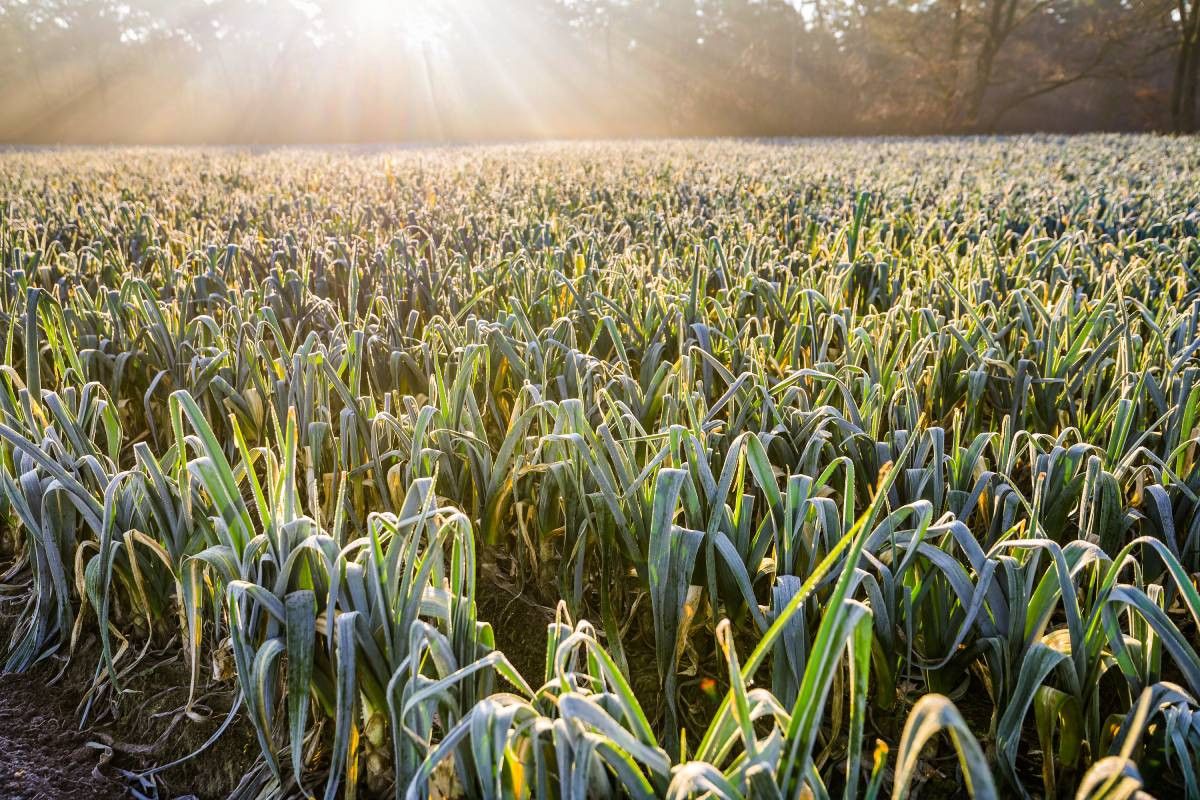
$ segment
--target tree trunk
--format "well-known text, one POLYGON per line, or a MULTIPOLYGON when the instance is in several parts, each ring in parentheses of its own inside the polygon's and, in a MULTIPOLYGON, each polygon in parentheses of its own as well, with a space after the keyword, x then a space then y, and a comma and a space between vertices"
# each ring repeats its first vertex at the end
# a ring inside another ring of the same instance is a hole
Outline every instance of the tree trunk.
POLYGON ((950 75, 947 81, 947 90, 944 98, 943 121, 943 132, 951 133, 960 120, 960 104, 961 90, 959 82, 959 74, 962 64, 963 22, 963 0, 954 0, 952 7, 952 28, 948 64, 950 75))
POLYGON ((1181 34, 1172 81, 1170 100, 1171 127, 1175 133, 1188 133, 1196 131, 1196 102, 1198 75, 1200 66, 1200 2, 1192 2, 1190 10, 1186 4, 1180 3, 1181 18, 1180 22, 1181 34))
POLYGON ((1182 130, 1188 133, 1197 132, 1197 80, 1200 73, 1200 48, 1194 40, 1189 49, 1189 60, 1183 77, 1181 118, 1182 130))
POLYGON ((995 54, 990 39, 984 43, 976 60, 976 65, 972 83, 968 93, 964 116, 965 127, 968 132, 974 133, 978 131, 983 103, 990 80, 995 54))
POLYGON ((980 132, 982 109, 991 80, 996 58, 1006 38, 1011 32, 1016 9, 1019 0, 991 0, 985 32, 976 60, 974 76, 968 92, 965 110, 965 126, 967 131, 973 133, 980 132))
POLYGON ((1175 67, 1173 73, 1169 105, 1171 130, 1177 133, 1182 132, 1182 112, 1183 78, 1186 72, 1190 49, 1185 39, 1181 43, 1177 53, 1175 67))

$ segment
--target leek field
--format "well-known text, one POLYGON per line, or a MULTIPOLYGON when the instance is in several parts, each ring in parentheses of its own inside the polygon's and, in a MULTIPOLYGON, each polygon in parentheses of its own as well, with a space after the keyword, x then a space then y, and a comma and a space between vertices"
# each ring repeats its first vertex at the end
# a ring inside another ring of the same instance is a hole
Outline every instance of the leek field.
POLYGON ((0 152, 0 583, 3 670, 43 674, 105 754, 102 771, 132 797, 565 798, 1200 797, 1200 140, 1095 135, 1087 138, 597 143, 390 150, 11 150, 0 152))

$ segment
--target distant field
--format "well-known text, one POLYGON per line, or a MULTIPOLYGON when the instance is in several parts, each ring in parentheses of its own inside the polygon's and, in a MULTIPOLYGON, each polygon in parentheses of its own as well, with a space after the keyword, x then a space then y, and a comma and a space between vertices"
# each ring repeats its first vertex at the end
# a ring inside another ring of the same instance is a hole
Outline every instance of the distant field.
POLYGON ((0 472, 7 670, 50 677, 111 756, 102 774, 147 796, 324 797, 748 797, 1003 796, 1200 797, 1200 140, 1134 137, 628 143, 394 150, 45 150, 0 152, 0 472))

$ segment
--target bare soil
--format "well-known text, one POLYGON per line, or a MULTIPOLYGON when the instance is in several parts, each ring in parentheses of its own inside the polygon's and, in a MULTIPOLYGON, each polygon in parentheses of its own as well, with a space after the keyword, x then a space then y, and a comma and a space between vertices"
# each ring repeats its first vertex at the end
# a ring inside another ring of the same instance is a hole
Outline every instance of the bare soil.
MULTIPOLYGON (((189 678, 177 641, 167 642, 158 652, 150 651, 139 665, 124 676, 119 697, 109 689, 93 699, 86 728, 79 725, 83 703, 101 654, 96 638, 86 635, 69 661, 55 654, 24 673, 0 673, 0 800, 108 800, 112 798, 188 798, 206 800, 227 797, 255 764, 259 751, 251 727, 243 712, 209 750, 141 782, 129 777, 160 764, 167 764, 197 751, 225 718, 234 696, 230 686, 201 684, 210 719, 195 722, 182 714, 189 678)), ((0 642, 7 642, 12 619, 0 613, 0 642)))
POLYGON ((50 664, 25 673, 0 675, 0 796, 14 800, 105 800, 130 797, 122 785, 105 774, 101 766, 104 749, 88 746, 93 738, 88 731, 79 731, 74 714, 76 698, 70 698, 67 690, 46 686, 50 664))
POLYGON ((541 604, 528 593, 518 593, 502 583, 484 580, 480 582, 476 600, 478 618, 492 624, 497 649, 503 652, 526 681, 535 688, 541 685, 544 678, 547 636, 547 627, 554 619, 554 610, 541 604))

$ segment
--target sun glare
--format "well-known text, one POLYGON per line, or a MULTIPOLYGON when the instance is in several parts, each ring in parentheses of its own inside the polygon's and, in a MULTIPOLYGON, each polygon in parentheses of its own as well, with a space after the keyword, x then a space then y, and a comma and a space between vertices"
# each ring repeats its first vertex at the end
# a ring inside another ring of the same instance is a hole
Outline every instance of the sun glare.
POLYGON ((397 35, 410 44, 431 45, 443 40, 449 35, 454 25, 454 18, 467 3, 442 0, 345 0, 338 5, 362 40, 385 39, 394 43, 397 35))

